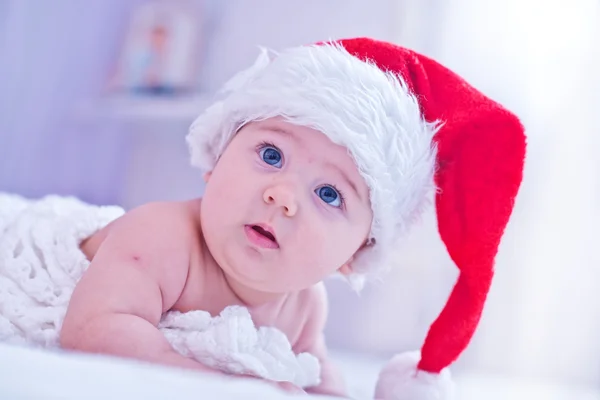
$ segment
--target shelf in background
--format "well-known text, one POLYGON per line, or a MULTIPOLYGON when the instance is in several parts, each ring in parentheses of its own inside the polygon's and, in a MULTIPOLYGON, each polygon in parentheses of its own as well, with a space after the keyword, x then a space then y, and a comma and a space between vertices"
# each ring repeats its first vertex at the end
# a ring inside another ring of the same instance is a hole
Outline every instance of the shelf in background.
POLYGON ((129 122, 158 122, 162 121, 183 122, 191 122, 213 102, 213 96, 206 94, 171 96, 158 96, 127 94, 113 95, 85 102, 80 103, 76 109, 76 117, 83 118, 119 119, 129 122))

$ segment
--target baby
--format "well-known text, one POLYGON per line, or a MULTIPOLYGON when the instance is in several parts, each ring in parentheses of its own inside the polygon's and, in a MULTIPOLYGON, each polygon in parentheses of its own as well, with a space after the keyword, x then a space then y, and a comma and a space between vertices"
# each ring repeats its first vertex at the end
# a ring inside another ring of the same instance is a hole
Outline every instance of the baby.
POLYGON ((203 365, 177 354, 156 327, 162 314, 170 310, 182 311, 205 310, 216 316, 228 305, 246 306, 257 326, 275 326, 286 335, 296 353, 309 352, 321 360, 322 384, 310 390, 337 395, 346 394, 341 378, 328 359, 323 334, 327 311, 326 295, 321 280, 337 271, 347 276, 351 272, 353 257, 366 244, 372 220, 368 188, 345 148, 335 144, 319 131, 285 122, 282 117, 247 123, 229 143, 213 170, 206 174, 207 185, 203 198, 184 202, 148 204, 132 210, 83 242, 82 249, 92 263, 74 291, 62 329, 61 344, 65 348, 114 354, 170 365, 205 370, 203 365))
MULTIPOLYGON (((396 245, 430 200, 435 199, 440 236, 461 273, 442 313, 430 328, 421 352, 397 357, 381 373, 375 394, 379 399, 450 399, 447 368, 464 350, 475 331, 492 278, 494 258, 521 182, 525 148, 523 129, 517 118, 432 59, 389 43, 360 37, 289 49, 274 56, 264 51, 253 66, 234 77, 224 88, 223 97, 196 119, 188 136, 193 164, 205 170, 206 189, 202 198, 183 202, 151 203, 134 209, 85 239, 80 246, 90 263, 72 293, 59 338, 64 348, 133 358, 166 365, 219 373, 175 350, 157 327, 166 312, 204 310, 215 316, 231 305, 246 307, 256 325, 275 327, 285 334, 295 353, 307 352, 317 357, 321 365, 320 383, 306 391, 341 396, 348 395, 339 372, 329 359, 323 333, 327 315, 327 298, 322 281, 333 274, 342 275, 356 289, 385 270, 396 245)), ((297 389, 284 383, 285 389, 297 389)))

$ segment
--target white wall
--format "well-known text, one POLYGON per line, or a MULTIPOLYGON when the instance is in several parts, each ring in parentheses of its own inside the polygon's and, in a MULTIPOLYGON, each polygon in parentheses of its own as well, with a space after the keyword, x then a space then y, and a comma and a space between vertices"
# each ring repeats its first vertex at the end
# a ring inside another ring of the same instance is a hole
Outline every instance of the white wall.
POLYGON ((2 2, 0 24, 0 189, 32 196, 40 196, 48 193, 73 194, 98 202, 114 201, 116 197, 114 188, 119 185, 117 170, 123 157, 119 152, 124 146, 124 137, 119 135, 118 128, 103 130, 106 126, 99 126, 92 121, 77 127, 70 126, 66 120, 79 101, 100 92, 105 75, 110 68, 128 12, 137 1, 110 0, 85 3, 75 0, 63 0, 48 2, 10 0, 2 2))
MULTIPOLYGON (((238 71, 251 65, 258 54, 259 46, 277 49, 310 43, 324 39, 357 36, 370 36, 390 41, 394 33, 394 12, 397 8, 396 2, 391 0, 375 0, 367 4, 360 0, 308 0, 300 2, 283 2, 268 0, 245 1, 241 0, 231 0, 217 12, 218 20, 208 44, 205 63, 202 69, 202 86, 209 93, 215 92, 228 79, 238 71)), ((154 198, 183 198, 198 194, 202 189, 202 183, 196 171, 190 171, 182 160, 187 156, 183 137, 191 120, 164 121, 158 124, 153 118, 147 125, 143 120, 128 124, 128 129, 135 131, 136 150, 135 160, 127 178, 127 189, 122 200, 123 205, 132 206, 154 198), (158 161, 150 173, 146 167, 152 164, 154 159, 158 161)))

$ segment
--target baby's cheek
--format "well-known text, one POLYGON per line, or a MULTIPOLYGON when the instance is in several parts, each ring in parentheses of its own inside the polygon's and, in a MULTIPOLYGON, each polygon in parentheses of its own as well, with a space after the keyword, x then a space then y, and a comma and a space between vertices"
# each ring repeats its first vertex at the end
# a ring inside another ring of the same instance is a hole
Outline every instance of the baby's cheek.
POLYGON ((217 191, 220 195, 221 201, 228 202, 239 202, 243 199, 247 198, 250 194, 250 191, 253 186, 252 177, 242 171, 238 172, 230 171, 231 172, 224 175, 219 181, 217 191))
POLYGON ((329 225, 324 227, 315 234, 313 244, 311 249, 306 249, 307 253, 311 253, 316 257, 318 257, 317 263, 324 266, 324 268, 337 268, 351 256, 351 245, 347 243, 348 237, 344 230, 332 225, 329 225))
POLYGON ((337 255, 342 258, 344 263, 348 261, 356 252, 364 240, 363 237, 364 235, 356 229, 356 227, 351 226, 347 226, 341 229, 336 236, 336 243, 331 247, 335 247, 337 255))

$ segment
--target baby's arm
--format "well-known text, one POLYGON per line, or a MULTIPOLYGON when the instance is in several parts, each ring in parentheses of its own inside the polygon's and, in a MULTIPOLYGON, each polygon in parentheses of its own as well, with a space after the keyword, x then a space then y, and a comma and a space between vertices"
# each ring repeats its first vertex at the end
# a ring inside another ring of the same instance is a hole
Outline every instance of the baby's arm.
POLYGON ((61 346, 68 349, 127 357, 165 365, 211 371, 208 367, 180 355, 174 351, 157 327, 163 312, 169 310, 178 299, 185 285, 190 262, 191 242, 196 237, 189 215, 183 207, 175 207, 167 203, 153 203, 133 210, 114 222, 86 272, 74 290, 61 331, 61 346))
POLYGON ((321 382, 318 386, 307 389, 307 393, 323 394, 342 397, 347 397, 346 387, 341 373, 329 358, 323 332, 327 318, 328 310, 327 296, 324 285, 321 283, 314 288, 308 306, 309 317, 304 327, 302 335, 295 349, 298 353, 303 352, 308 352, 312 354, 320 360, 321 368, 321 382))

